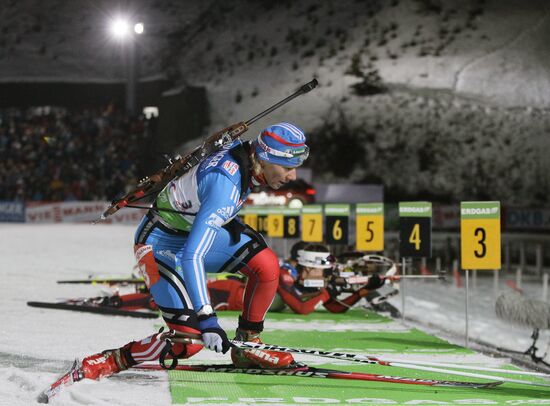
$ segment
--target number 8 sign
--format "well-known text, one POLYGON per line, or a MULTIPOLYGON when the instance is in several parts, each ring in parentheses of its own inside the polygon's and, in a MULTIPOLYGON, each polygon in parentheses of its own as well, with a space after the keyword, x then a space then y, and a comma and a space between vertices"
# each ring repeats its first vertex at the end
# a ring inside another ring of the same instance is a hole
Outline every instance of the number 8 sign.
POLYGON ((461 202, 461 263, 462 269, 483 270, 493 270, 501 268, 500 215, 500 202, 461 202))

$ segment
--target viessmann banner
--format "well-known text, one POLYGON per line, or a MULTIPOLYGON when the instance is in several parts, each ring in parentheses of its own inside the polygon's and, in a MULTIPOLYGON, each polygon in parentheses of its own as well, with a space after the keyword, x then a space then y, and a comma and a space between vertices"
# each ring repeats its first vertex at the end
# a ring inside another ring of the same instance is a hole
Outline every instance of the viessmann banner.
MULTIPOLYGON (((52 203, 34 202, 28 202, 26 206, 25 221, 29 223, 86 223, 97 219, 108 206, 107 202, 94 201, 90 202, 81 201, 77 202, 56 202, 52 203)), ((137 224, 145 213, 147 211, 140 209, 122 209, 101 223, 112 224, 137 224)))

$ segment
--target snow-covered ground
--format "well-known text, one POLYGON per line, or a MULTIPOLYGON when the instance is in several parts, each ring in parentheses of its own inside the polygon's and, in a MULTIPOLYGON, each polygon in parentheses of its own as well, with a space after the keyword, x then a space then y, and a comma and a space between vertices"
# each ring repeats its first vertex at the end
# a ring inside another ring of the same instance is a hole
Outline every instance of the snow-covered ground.
MULTIPOLYGON (((0 274, 3 290, 0 296, 0 382, 0 405, 33 405, 37 393, 56 379, 70 364, 75 357, 81 357, 106 349, 120 346, 131 340, 144 338, 156 331, 159 321, 106 316, 26 307, 28 300, 51 301, 62 298, 91 296, 98 293, 101 287, 55 284, 58 279, 86 277, 91 274, 128 276, 134 265, 132 249, 133 226, 110 226, 79 224, 36 225, 22 224, 0 224, 0 256, 2 263, 0 274)), ((163 406, 171 404, 167 378, 164 373, 145 374, 151 379, 130 379, 134 374, 125 375, 97 383, 83 381, 73 390, 63 392, 54 404, 119 405, 151 404, 163 406)), ((406 314, 422 322, 436 324, 460 337, 464 325, 463 308, 463 290, 446 285, 419 282, 407 284, 406 314)), ((529 345, 529 331, 514 328, 495 319, 490 290, 486 282, 478 278, 478 288, 472 293, 470 331, 472 338, 522 350, 529 345)), ((466 362, 488 365, 499 365, 504 360, 475 355, 466 357, 466 362)), ((229 361, 209 351, 202 351, 195 360, 229 361)), ((235 328, 235 322, 223 322, 223 327, 230 331, 235 328)), ((413 354, 405 356, 420 360, 427 356, 420 354, 413 354)), ((402 299, 396 298, 393 303, 399 307, 402 299)), ((315 329, 314 323, 302 327, 315 329)), ((404 328, 395 322, 392 328, 404 328)), ((314 359, 302 359, 314 363, 314 359)))

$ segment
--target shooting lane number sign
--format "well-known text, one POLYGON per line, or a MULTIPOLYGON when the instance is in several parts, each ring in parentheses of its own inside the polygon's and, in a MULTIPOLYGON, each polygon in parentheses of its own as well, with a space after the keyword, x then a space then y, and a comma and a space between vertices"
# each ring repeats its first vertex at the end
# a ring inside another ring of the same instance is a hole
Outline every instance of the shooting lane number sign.
POLYGON ((301 224, 301 230, 302 240, 306 242, 323 242, 323 207, 320 205, 305 205, 302 207, 301 224))
POLYGON ((461 268, 467 270, 496 270, 501 268, 501 240, 500 217, 500 202, 493 201, 491 202, 461 202, 461 268))
POLYGON ((300 238, 300 209, 283 208, 284 222, 284 238, 300 238))
POLYGON ((400 256, 405 257, 414 258, 431 257, 431 248, 432 206, 430 202, 399 202, 400 229, 400 256))
POLYGON ((326 243, 332 245, 347 245, 349 240, 348 235, 349 226, 350 204, 327 204, 325 207, 325 225, 326 243))
POLYGON ((256 206, 257 216, 257 221, 258 227, 256 230, 261 233, 265 235, 267 235, 268 229, 268 218, 269 208, 266 206, 258 206, 257 208, 256 206))
POLYGON ((384 251, 384 208, 382 203, 365 203, 356 205, 356 249, 359 251, 384 251))
POLYGON ((248 206, 240 210, 239 214, 242 218, 244 223, 251 227, 255 230, 258 230, 258 216, 255 208, 248 206))
POLYGON ((267 219, 267 233, 268 237, 273 237, 280 238, 284 237, 284 233, 283 206, 276 206, 272 207, 268 210, 267 219))

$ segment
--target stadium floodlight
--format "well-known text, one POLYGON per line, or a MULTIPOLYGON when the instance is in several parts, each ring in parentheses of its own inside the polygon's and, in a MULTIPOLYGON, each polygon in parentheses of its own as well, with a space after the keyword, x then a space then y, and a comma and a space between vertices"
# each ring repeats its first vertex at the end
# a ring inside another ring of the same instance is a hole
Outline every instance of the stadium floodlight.
POLYGON ((140 22, 134 25, 134 32, 137 34, 143 34, 144 30, 144 24, 140 22))
POLYGON ((121 40, 128 36, 130 33, 130 26, 127 20, 121 17, 118 17, 111 22, 110 27, 111 34, 116 38, 121 40))

